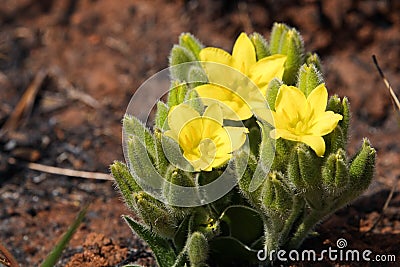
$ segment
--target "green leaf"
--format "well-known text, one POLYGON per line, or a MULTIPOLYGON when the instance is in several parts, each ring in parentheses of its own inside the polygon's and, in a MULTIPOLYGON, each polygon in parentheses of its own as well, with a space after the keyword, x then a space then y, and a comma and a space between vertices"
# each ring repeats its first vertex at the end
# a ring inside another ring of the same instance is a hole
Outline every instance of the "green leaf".
POLYGON ((250 247, 253 243, 257 241, 263 234, 263 221, 258 212, 250 207, 244 206, 237 205, 228 207, 221 215, 221 220, 227 223, 230 231, 230 236, 237 239, 242 243, 250 247))
POLYGON ((57 244, 41 265, 41 267, 53 267, 61 256, 64 249, 66 247, 76 231, 83 220, 85 216, 88 209, 89 205, 85 205, 83 209, 79 212, 77 217, 62 238, 57 244))
POLYGON ((149 246, 152 250, 159 267, 169 267, 173 266, 176 260, 176 255, 174 251, 168 241, 151 233, 147 228, 130 217, 125 215, 123 217, 133 232, 134 232, 143 239, 144 239, 149 246))
POLYGON ((223 266, 230 266, 233 262, 237 263, 239 262, 244 263, 239 266, 246 266, 245 264, 253 263, 257 262, 257 254, 258 250, 255 250, 250 248, 241 242, 237 239, 233 237, 217 237, 209 241, 210 251, 210 257, 215 261, 223 266))

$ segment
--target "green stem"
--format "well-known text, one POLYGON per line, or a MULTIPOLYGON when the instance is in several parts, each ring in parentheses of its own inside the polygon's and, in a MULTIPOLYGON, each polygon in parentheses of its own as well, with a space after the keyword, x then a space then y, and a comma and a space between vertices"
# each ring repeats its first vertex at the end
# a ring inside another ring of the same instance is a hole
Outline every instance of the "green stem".
POLYGON ((306 217, 304 221, 300 224, 296 231, 294 235, 289 242, 288 247, 290 249, 297 249, 302 243, 312 229, 323 217, 327 215, 327 212, 323 211, 316 210, 312 210, 309 215, 306 215, 306 217))
POLYGON ((295 196, 294 198, 293 209, 289 217, 285 223, 281 236, 282 244, 286 244, 289 234, 292 232, 294 225, 293 225, 299 217, 304 211, 304 199, 303 197, 295 196))

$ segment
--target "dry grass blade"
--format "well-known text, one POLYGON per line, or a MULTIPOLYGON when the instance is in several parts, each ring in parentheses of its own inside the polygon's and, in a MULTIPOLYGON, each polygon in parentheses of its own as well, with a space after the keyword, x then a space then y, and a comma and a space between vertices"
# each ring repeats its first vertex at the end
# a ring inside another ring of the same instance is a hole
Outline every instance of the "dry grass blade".
POLYGON ((392 100, 394 104, 400 112, 400 102, 394 91, 391 86, 389 82, 384 75, 382 70, 379 65, 377 59, 375 55, 372 56, 375 65, 379 73, 383 80, 391 95, 392 99, 392 100))
MULTIPOLYGON (((59 175, 62 175, 74 177, 90 179, 103 180, 107 180, 114 181, 114 180, 109 174, 97 172, 80 171, 69 169, 51 166, 46 165, 37 163, 34 163, 30 162, 25 165, 27 168, 33 170, 48 173, 59 175)), ((17 164, 17 160, 13 158, 9 158, 8 161, 9 164, 17 164)))
POLYGON ((30 112, 32 108, 38 92, 42 85, 44 80, 47 76, 47 71, 41 69, 36 75, 34 79, 25 91, 23 95, 11 114, 3 126, 0 130, 0 137, 9 131, 13 131, 17 129, 20 121, 23 115, 30 112))
POLYGON ((0 264, 4 265, 8 267, 18 267, 19 265, 18 263, 11 253, 0 243, 0 264))

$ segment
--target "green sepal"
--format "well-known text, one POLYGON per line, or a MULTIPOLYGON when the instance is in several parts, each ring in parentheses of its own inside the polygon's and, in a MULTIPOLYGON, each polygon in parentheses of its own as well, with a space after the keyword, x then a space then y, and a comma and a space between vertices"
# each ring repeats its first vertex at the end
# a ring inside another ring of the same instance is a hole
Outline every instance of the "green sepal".
POLYGON ((166 122, 167 120, 169 109, 168 105, 161 101, 158 101, 157 104, 157 109, 155 117, 155 127, 160 130, 168 130, 168 123, 166 122))
POLYGON ((282 81, 277 78, 274 78, 268 85, 267 89, 266 98, 268 104, 270 109, 273 111, 275 111, 275 103, 277 95, 278 95, 279 89, 283 83, 282 81))
POLYGON ((111 172, 113 177, 116 181, 118 186, 127 205, 130 209, 134 211, 136 210, 134 206, 134 201, 132 193, 141 191, 142 189, 136 182, 132 175, 131 174, 128 168, 124 163, 116 161, 114 161, 114 162, 110 167, 111 172))
POLYGON ((204 107, 203 103, 199 97, 197 92, 196 91, 192 89, 186 94, 185 101, 186 101, 185 103, 189 105, 194 109, 201 114, 203 113, 204 107))
MULTIPOLYGON (((339 126, 341 130, 340 133, 342 137, 343 146, 336 146, 345 149, 346 145, 347 145, 348 135, 348 130, 350 122, 350 111, 349 102, 347 98, 345 96, 342 101, 337 95, 334 95, 330 97, 328 101, 326 110, 328 111, 332 111, 335 113, 340 114, 344 117, 338 123, 338 128, 339 126)), ((332 149, 331 151, 333 152, 337 151, 332 149)))
POLYGON ((220 231, 220 225, 218 220, 211 215, 209 211, 202 207, 198 209, 197 209, 195 213, 193 213, 189 222, 189 228, 191 232, 198 231, 204 234, 207 239, 210 240, 216 236, 220 231))
POLYGON ((340 149, 345 149, 347 141, 340 126, 341 125, 337 125, 333 131, 324 137, 325 142, 326 146, 325 155, 330 155, 331 153, 335 153, 340 149))
POLYGON ((303 64, 300 69, 298 74, 297 87, 299 89, 304 93, 306 97, 319 85, 323 83, 323 78, 321 74, 313 64, 307 65, 308 64, 303 64))
POLYGON ((185 100, 186 95, 188 91, 188 87, 187 87, 186 83, 184 83, 179 81, 175 81, 173 82, 172 82, 168 97, 167 104, 170 107, 174 107, 172 106, 178 105, 184 102, 185 100))
POLYGON ((335 195, 339 194, 345 190, 347 185, 349 182, 349 177, 348 168, 346 160, 346 155, 344 149, 337 149, 339 150, 335 153, 330 154, 325 162, 322 167, 322 179, 324 187, 330 193, 335 195))
POLYGON ((129 115, 126 114, 123 119, 123 130, 128 139, 134 136, 143 144, 151 158, 152 162, 156 162, 157 160, 156 150, 154 137, 153 136, 148 128, 137 118, 133 116, 129 115))
POLYGON ((187 247, 187 253, 190 263, 190 267, 195 267, 204 266, 208 258, 208 254, 209 250, 208 242, 205 236, 200 232, 197 231, 192 233, 189 239, 187 247))
POLYGON ((289 27, 284 24, 280 23, 275 23, 273 27, 270 39, 270 50, 271 54, 282 54, 287 56, 287 59, 285 63, 285 69, 282 80, 286 83, 285 84, 291 85, 295 84, 296 80, 296 76, 299 68, 304 62, 304 46, 303 41, 301 36, 297 30, 289 27))
POLYGON ((193 64, 183 64, 185 63, 189 63, 197 60, 196 57, 191 51, 184 47, 179 45, 174 45, 171 51, 169 59, 169 63, 171 76, 172 80, 188 81, 188 73, 191 65, 193 64))
POLYGON ((256 168, 257 168, 258 162, 254 155, 250 154, 250 155, 244 151, 240 151, 235 153, 234 164, 235 162, 236 177, 238 180, 238 185, 241 193, 245 198, 249 200, 253 207, 258 207, 260 192, 261 194, 261 187, 254 191, 250 192, 249 188, 252 181, 253 175, 256 168))
POLYGON ((165 204, 155 199, 143 191, 138 193, 134 193, 134 197, 136 206, 139 213, 144 222, 149 226, 152 231, 156 233, 160 236, 166 238, 172 239, 175 234, 177 227, 177 222, 175 218, 170 214, 165 204))
POLYGON ((202 48, 204 47, 198 39, 191 34, 189 33, 182 33, 179 37, 179 45, 185 48, 193 53, 197 60, 200 60, 199 54, 202 48))
POLYGON ((208 82, 208 79, 206 74, 204 70, 201 66, 200 64, 193 64, 193 65, 189 67, 187 80, 191 88, 195 88, 197 86, 204 84, 208 82))
POLYGON ((167 169, 171 166, 166 157, 165 156, 162 143, 162 134, 159 129, 155 129, 154 134, 156 147, 157 159, 156 167, 158 171, 161 175, 164 175, 167 169))
POLYGON ((159 267, 169 267, 173 266, 176 260, 176 255, 171 245, 165 239, 158 236, 151 232, 148 228, 136 221, 132 218, 128 216, 124 215, 123 217, 133 232, 146 241, 146 242, 152 250, 156 260, 159 267))
POLYGON ((270 55, 270 54, 267 41, 266 40, 261 34, 254 32, 256 33, 254 33, 250 35, 250 39, 252 42, 255 48, 257 61, 258 61, 270 55))
POLYGON ((262 138, 259 150, 259 158, 252 180, 250 184, 249 191, 252 192, 256 190, 264 181, 273 163, 275 155, 275 139, 270 138, 270 132, 273 128, 271 126, 265 123, 257 122, 261 130, 261 134, 262 138))
POLYGON ((323 71, 321 61, 317 53, 312 53, 308 52, 305 57, 305 63, 310 66, 312 64, 316 67, 319 72, 322 73, 323 71))
POLYGON ((179 145, 175 140, 165 135, 161 135, 162 148, 163 148, 164 153, 170 164, 175 166, 183 170, 185 170, 191 172, 194 170, 192 165, 183 157, 183 154, 179 145))
MULTIPOLYGON (((172 166, 170 166, 165 175, 166 181, 163 186, 163 193, 166 200, 170 203, 177 203, 181 197, 181 190, 179 187, 175 187, 174 185, 178 186, 187 187, 195 187, 195 183, 191 173, 183 171, 172 166)), ((187 209, 173 208, 176 217, 180 218, 186 214, 181 212, 187 209)))

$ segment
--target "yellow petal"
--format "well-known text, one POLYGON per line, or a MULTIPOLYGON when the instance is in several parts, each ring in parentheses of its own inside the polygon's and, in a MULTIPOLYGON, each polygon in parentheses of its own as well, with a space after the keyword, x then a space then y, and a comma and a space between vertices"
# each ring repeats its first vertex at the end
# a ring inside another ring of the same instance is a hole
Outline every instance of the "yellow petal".
POLYGON ((315 135, 323 136, 333 131, 337 125, 339 121, 343 118, 343 116, 339 114, 335 114, 334 112, 330 111, 325 111, 322 116, 318 117, 310 129, 310 134, 315 135))
POLYGON ((234 45, 232 54, 233 60, 233 66, 244 74, 248 74, 250 67, 256 63, 256 55, 254 46, 251 41, 248 37, 246 33, 241 33, 239 37, 237 39, 234 45))
POLYGON ((305 135, 306 136, 301 136, 301 140, 300 141, 306 144, 312 148, 319 157, 321 157, 324 155, 325 151, 325 144, 324 140, 321 136, 317 136, 305 135))
POLYGON ((227 126, 223 128, 228 132, 228 134, 230 139, 231 147, 231 152, 238 150, 241 146, 242 147, 246 140, 247 133, 249 132, 247 128, 245 127, 233 127, 227 126))
MULTIPOLYGON (((282 79, 284 71, 284 65, 288 56, 277 54, 275 55, 269 56, 262 59, 255 64, 251 67, 249 72, 249 76, 261 89, 265 90, 267 89, 262 87, 266 86, 274 78, 282 79)), ((264 96, 267 92, 263 92, 264 96)))
POLYGON ((262 120, 268 123, 273 126, 275 125, 274 117, 273 113, 276 113, 267 108, 257 108, 252 110, 253 112, 257 117, 257 118, 262 120))
POLYGON ((275 104, 275 109, 277 113, 286 113, 289 119, 298 118, 299 114, 303 114, 305 109, 307 108, 307 101, 305 95, 297 88, 293 86, 282 85, 279 90, 278 93, 275 104))
MULTIPOLYGON (((211 164, 212 167, 215 168, 219 167, 223 165, 231 158, 231 154, 225 154, 223 157, 215 158, 213 162, 211 164)), ((208 171, 207 169, 206 171, 208 171)), ((211 169, 210 170, 211 172, 211 169)))
POLYGON ((230 54, 223 50, 218 48, 212 47, 209 47, 202 49, 199 54, 200 60, 202 61, 213 62, 222 64, 230 66, 232 65, 232 57, 230 54))
POLYGON ((285 129, 281 129, 275 128, 277 129, 273 129, 270 133, 270 137, 274 139, 278 139, 281 138, 293 141, 300 141, 301 136, 296 135, 289 131, 285 129))
POLYGON ((307 99, 308 104, 309 102, 310 108, 314 111, 314 115, 318 116, 318 114, 323 114, 325 111, 327 103, 328 97, 328 93, 326 88, 324 84, 321 84, 318 86, 313 90, 312 90, 307 99))
POLYGON ((223 112, 223 116, 225 119, 236 120, 244 120, 250 118, 252 115, 251 109, 244 100, 231 90, 224 87, 219 86, 211 84, 207 84, 196 87, 195 89, 204 104, 208 106, 216 103, 220 104, 220 106, 223 112))
POLYGON ((207 117, 212 119, 219 123, 221 126, 223 123, 223 115, 222 110, 218 103, 213 103, 207 107, 203 114, 203 117, 207 117))
MULTIPOLYGON (((178 139, 179 144, 184 151, 194 151, 202 139, 203 129, 203 120, 201 117, 197 117, 184 124, 180 131, 179 130, 178 139)), ((193 152, 194 154, 199 153, 197 152, 193 152)))
POLYGON ((170 110, 168 116, 168 124, 170 128, 174 133, 177 136, 185 124, 189 121, 197 117, 200 117, 200 114, 188 105, 186 104, 179 104, 181 105, 173 106, 170 110))

